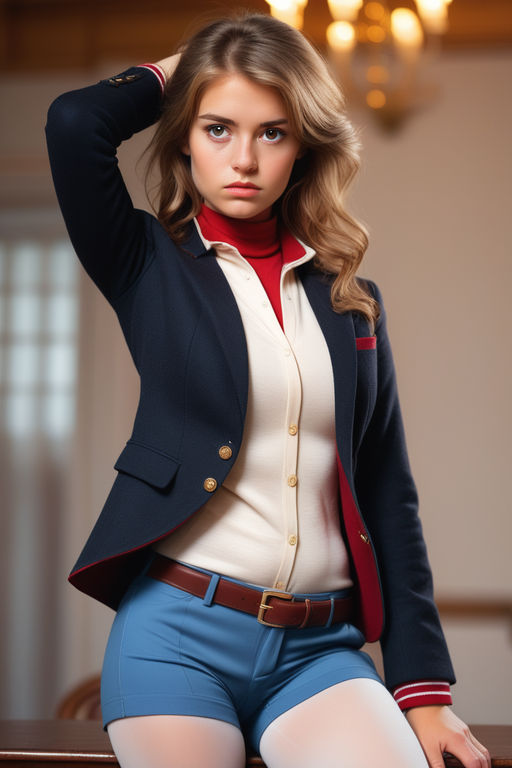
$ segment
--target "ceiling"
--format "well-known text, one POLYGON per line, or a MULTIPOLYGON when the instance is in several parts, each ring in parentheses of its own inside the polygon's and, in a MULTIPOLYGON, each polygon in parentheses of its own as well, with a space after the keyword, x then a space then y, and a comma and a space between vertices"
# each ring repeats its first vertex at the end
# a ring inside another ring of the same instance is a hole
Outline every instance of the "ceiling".
MULTIPOLYGON (((245 0, 241 2, 222 2, 215 0, 0 0, 0 69, 6 72, 42 71, 101 66, 102 62, 115 61, 138 62, 162 58, 172 51, 175 45, 197 25, 198 20, 224 14, 241 6, 267 13, 269 8, 265 0, 245 0)), ((443 41, 443 47, 450 50, 483 49, 512 46, 512 0, 454 0, 449 8, 450 28, 443 41)), ((309 0, 305 16, 305 34, 321 48, 324 44, 325 27, 331 21, 326 0, 309 0)), ((402 0, 388 5, 412 5, 412 0, 402 0)))

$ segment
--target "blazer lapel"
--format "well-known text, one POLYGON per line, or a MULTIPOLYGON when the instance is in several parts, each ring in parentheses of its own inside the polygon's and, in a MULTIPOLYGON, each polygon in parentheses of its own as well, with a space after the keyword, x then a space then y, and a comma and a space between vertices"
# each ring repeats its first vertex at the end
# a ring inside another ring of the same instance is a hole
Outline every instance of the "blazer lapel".
POLYGON ((226 359, 227 368, 230 372, 237 398, 242 420, 245 421, 248 395, 248 358, 246 341, 241 317, 235 298, 227 280, 217 262, 214 250, 205 251, 202 246, 202 254, 188 261, 194 279, 194 283, 200 293, 200 300, 206 308, 226 359))
POLYGON ((335 394, 336 432, 339 465, 338 470, 343 524, 355 573, 355 579, 358 586, 358 612, 356 623, 363 631, 368 641, 376 641, 380 636, 384 621, 382 596, 377 565, 372 543, 356 502, 353 477, 352 450, 353 418, 357 378, 357 356, 353 316, 349 313, 338 314, 330 306, 330 285, 320 273, 304 272, 302 279, 305 290, 325 337, 330 352, 334 376, 335 394))
POLYGON ((348 478, 352 478, 352 445, 353 421, 357 376, 357 361, 354 324, 350 313, 339 314, 332 309, 330 299, 330 283, 322 274, 305 265, 300 274, 306 293, 324 335, 330 353, 333 371, 335 391, 336 435, 339 455, 348 478))

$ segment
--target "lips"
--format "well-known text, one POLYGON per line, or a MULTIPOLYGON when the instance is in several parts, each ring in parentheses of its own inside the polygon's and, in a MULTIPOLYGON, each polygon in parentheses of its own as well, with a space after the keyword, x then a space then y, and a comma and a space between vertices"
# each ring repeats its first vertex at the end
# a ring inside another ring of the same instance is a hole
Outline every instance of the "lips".
POLYGON ((260 189, 258 186, 252 183, 248 182, 247 183, 241 182, 234 182, 234 183, 227 185, 226 184, 226 188, 231 188, 252 189, 256 189, 256 190, 260 189))

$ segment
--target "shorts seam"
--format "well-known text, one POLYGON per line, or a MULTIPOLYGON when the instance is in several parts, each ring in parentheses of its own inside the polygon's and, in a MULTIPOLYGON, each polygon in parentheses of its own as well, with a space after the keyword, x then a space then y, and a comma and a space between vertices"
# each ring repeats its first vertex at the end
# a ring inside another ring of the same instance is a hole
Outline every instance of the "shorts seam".
POLYGON ((133 600, 130 600, 123 623, 121 639, 119 646, 119 651, 117 669, 117 683, 120 696, 119 698, 124 716, 124 696, 121 681, 122 677, 121 670, 121 664, 124 658, 124 651, 126 628, 133 604, 133 600))
POLYGON ((105 702, 105 706, 109 706, 113 703, 117 702, 121 703, 125 700, 140 699, 148 699, 152 700, 156 697, 166 699, 170 701, 174 700, 179 702, 183 700, 204 701, 209 701, 217 703, 224 707, 229 708, 225 701, 222 699, 206 695, 183 694, 175 695, 173 694, 135 693, 122 696, 114 697, 105 702))
MULTIPOLYGON (((272 704, 276 703, 283 693, 283 689, 293 694, 299 693, 305 689, 312 688, 311 681, 303 683, 297 687, 293 687, 293 678, 287 680, 283 688, 271 698, 271 701, 266 703, 260 710, 260 714, 271 708, 272 704)), ((329 685, 321 688, 311 695, 315 695, 319 692, 336 684, 353 679, 374 679, 384 685, 377 673, 375 675, 365 674, 359 674, 352 676, 342 676, 341 679, 337 679, 329 685)), ((322 679, 333 680, 333 671, 322 673, 314 682, 321 684, 322 679)), ((361 671, 360 665, 350 665, 343 668, 343 672, 353 670, 361 671)), ((303 671, 302 669, 295 677, 299 677, 303 671)))
POLYGON ((167 715, 208 717, 214 719, 220 719, 235 724, 240 728, 240 722, 235 708, 231 706, 224 700, 209 696, 179 695, 161 694, 155 698, 155 694, 130 694, 124 697, 115 697, 105 703, 103 715, 103 727, 106 728, 109 723, 122 718, 152 715, 167 715), (145 706, 147 702, 151 706, 145 706))
MULTIPOLYGON (((234 708, 234 695, 225 681, 208 665, 198 659, 196 661, 197 667, 214 679, 217 684, 225 693, 234 708)), ((183 674, 189 686, 192 697, 194 688, 193 688, 188 675, 187 658, 182 656, 182 640, 183 634, 180 630, 178 648, 178 658, 180 662, 183 662, 182 667, 183 674)), ((190 606, 194 604, 194 599, 202 602, 202 599, 191 594, 192 599, 187 605, 186 615, 187 613, 188 615, 190 606)), ((205 608, 209 608, 209 606, 202 606, 205 608)))

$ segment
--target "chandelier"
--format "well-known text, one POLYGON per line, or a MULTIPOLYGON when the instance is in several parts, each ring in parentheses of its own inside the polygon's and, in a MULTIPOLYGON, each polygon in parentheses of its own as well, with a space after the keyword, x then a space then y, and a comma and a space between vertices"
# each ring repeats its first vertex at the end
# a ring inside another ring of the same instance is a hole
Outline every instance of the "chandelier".
MULTIPOLYGON (((410 113, 432 100, 436 89, 420 82, 420 67, 427 58, 438 52, 441 38, 448 28, 448 6, 452 0, 415 0, 406 7, 393 7, 385 0, 327 0, 332 21, 327 27, 326 35, 329 57, 349 103, 368 108, 383 127, 389 130, 398 128, 410 113)), ((304 10, 309 0, 265 0, 270 6, 271 14, 299 30, 304 27, 304 10)))

